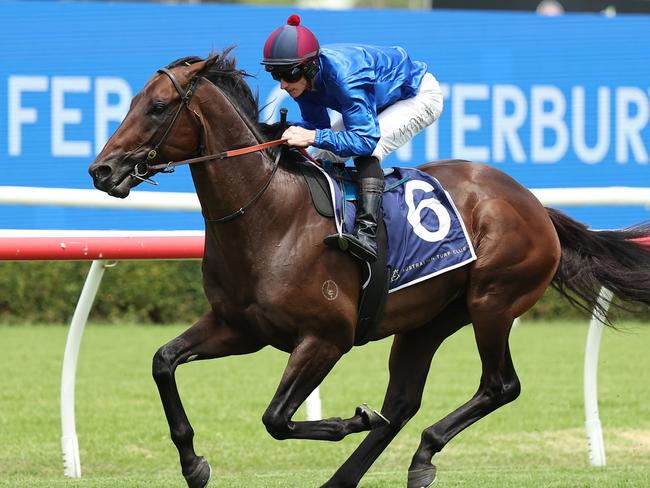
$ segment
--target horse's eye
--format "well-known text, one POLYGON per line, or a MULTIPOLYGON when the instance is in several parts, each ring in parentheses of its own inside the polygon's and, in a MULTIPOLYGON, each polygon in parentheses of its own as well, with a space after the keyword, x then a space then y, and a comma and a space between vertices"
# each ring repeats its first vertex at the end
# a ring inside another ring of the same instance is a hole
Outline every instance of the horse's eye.
POLYGON ((150 112, 157 115, 161 114, 166 110, 167 106, 165 103, 158 101, 159 102, 154 102, 151 108, 150 112))

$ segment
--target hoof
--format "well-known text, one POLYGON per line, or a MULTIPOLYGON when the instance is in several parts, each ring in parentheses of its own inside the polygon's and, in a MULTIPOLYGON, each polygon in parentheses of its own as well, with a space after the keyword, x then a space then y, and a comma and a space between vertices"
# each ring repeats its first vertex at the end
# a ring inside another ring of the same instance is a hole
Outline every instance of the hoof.
POLYGON ((427 465, 420 465, 416 467, 410 467, 408 474, 408 481, 407 488, 428 488, 436 481, 436 467, 432 464, 427 465))
POLYGON ((372 409, 365 403, 356 408, 355 414, 361 416, 367 428, 373 429, 391 424, 389 420, 376 410, 372 409))
POLYGON ((212 471, 211 467, 204 457, 198 457, 199 461, 197 467, 189 475, 185 476, 186 481, 189 488, 202 488, 206 487, 211 477, 212 471))

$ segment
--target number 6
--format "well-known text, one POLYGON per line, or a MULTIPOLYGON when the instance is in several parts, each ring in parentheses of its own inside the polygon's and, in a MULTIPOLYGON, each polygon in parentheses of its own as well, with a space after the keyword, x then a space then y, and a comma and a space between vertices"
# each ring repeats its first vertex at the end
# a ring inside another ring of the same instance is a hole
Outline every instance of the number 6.
POLYGON ((430 242, 437 242, 443 240, 449 232, 451 224, 451 220, 448 210, 434 197, 422 199, 416 207, 414 201, 414 191, 419 190, 434 193, 434 188, 429 183, 419 180, 410 180, 405 185, 405 199, 409 210, 406 218, 413 228, 414 232, 423 240, 430 242), (438 230, 434 232, 430 231, 423 226, 421 220, 421 212, 426 208, 431 209, 436 215, 439 222, 439 226, 438 230))

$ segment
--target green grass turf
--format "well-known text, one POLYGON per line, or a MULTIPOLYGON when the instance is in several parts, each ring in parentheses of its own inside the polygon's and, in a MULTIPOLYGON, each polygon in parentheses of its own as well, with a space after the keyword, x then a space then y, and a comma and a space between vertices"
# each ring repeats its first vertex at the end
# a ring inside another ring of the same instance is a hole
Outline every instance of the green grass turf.
MULTIPOLYGON (((487 417, 456 437, 436 459, 439 487, 650 487, 650 327, 646 324, 622 324, 623 332, 607 330, 603 337, 599 375, 600 410, 604 429, 608 467, 596 469, 588 465, 582 396, 582 369, 587 323, 522 324, 511 333, 512 355, 523 386, 521 398, 487 417)), ((84 334, 77 378, 77 422, 83 478, 75 480, 63 478, 60 450, 59 392, 61 361, 68 328, 55 326, 0 326, 2 386, 0 397, 0 487, 185 487, 150 370, 151 358, 157 347, 182 331, 183 327, 102 326, 90 325, 84 334)), ((177 377, 182 398, 194 428, 196 451, 209 459, 214 471, 211 487, 314 487, 324 483, 363 438, 355 434, 338 443, 271 439, 260 419, 274 392, 288 355, 268 348, 254 355, 192 363, 179 368, 177 377)), ((481 368, 471 330, 466 327, 446 342, 435 357, 420 411, 398 436, 362 481, 359 487, 405 487, 406 471, 422 430, 470 398, 478 383, 481 368)), ((355 349, 342 359, 321 387, 324 415, 348 417, 361 402, 380 407, 387 380, 386 362, 391 340, 355 349)), ((301 409, 296 418, 305 418, 301 409)))

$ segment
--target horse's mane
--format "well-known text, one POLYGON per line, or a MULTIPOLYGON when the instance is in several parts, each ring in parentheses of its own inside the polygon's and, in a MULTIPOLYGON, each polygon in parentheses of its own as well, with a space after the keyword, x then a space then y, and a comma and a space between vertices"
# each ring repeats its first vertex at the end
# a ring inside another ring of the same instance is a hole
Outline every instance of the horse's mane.
POLYGON ((241 114, 247 117, 252 124, 258 131, 258 135, 264 140, 279 138, 282 129, 278 123, 268 124, 259 122, 259 94, 254 95, 245 78, 254 76, 236 67, 236 59, 229 53, 235 48, 231 45, 219 54, 213 51, 205 59, 195 56, 188 56, 180 58, 170 63, 166 68, 170 69, 182 65, 189 65, 206 60, 205 66, 196 74, 207 79, 222 90, 233 104, 238 108, 241 114))

